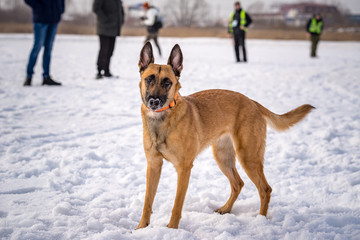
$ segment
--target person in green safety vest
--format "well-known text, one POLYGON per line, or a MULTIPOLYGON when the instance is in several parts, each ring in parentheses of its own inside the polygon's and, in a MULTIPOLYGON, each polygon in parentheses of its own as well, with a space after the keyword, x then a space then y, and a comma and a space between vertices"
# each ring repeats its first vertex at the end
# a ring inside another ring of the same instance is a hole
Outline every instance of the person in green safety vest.
POLYGON ((306 26, 306 30, 309 37, 310 37, 311 43, 311 57, 317 57, 316 50, 317 52, 317 47, 320 40, 320 35, 322 34, 324 27, 322 17, 319 15, 321 14, 316 13, 308 22, 306 26))
POLYGON ((241 8, 241 4, 238 1, 234 3, 235 11, 231 14, 229 24, 228 32, 233 36, 234 40, 234 45, 236 57, 236 61, 239 62, 241 61, 240 58, 239 46, 242 46, 243 54, 243 61, 247 63, 247 58, 245 44, 245 35, 248 27, 252 22, 252 20, 250 16, 241 8))

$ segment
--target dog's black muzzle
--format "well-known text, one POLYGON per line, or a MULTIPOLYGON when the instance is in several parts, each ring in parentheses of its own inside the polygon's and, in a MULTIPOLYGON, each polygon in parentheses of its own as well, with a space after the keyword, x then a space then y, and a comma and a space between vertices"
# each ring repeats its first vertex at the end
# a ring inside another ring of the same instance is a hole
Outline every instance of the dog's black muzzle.
POLYGON ((147 101, 147 105, 150 109, 154 111, 158 110, 163 106, 166 101, 167 97, 168 96, 164 95, 162 96, 149 96, 147 101))

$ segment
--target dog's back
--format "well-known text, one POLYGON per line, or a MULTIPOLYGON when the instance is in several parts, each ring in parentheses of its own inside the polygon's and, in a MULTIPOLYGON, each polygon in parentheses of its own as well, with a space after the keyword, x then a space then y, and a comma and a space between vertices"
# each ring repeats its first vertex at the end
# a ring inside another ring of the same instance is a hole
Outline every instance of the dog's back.
POLYGON ((198 92, 183 98, 194 107, 202 122, 206 122, 207 127, 214 127, 211 125, 221 125, 225 128, 233 128, 237 126, 236 122, 242 122, 246 119, 252 122, 260 117, 265 119, 268 125, 276 130, 281 131, 288 129, 303 119, 314 107, 308 104, 306 104, 296 108, 289 112, 281 115, 276 114, 270 111, 257 102, 252 100, 240 93, 227 90, 214 89, 212 90, 207 90, 198 92))

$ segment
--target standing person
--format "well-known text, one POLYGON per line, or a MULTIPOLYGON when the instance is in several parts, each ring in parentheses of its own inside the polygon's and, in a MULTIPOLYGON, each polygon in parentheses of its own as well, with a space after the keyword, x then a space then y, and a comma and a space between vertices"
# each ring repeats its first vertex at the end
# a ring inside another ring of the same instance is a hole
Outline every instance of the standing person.
POLYGON ((44 47, 43 58, 43 80, 42 85, 61 85, 61 83, 55 81, 51 78, 50 73, 50 68, 51 54, 55 37, 57 30, 58 24, 61 20, 61 16, 64 12, 65 8, 64 0, 25 0, 25 3, 30 6, 32 10, 33 18, 34 40, 33 47, 30 54, 27 67, 27 75, 23 86, 31 86, 32 81, 32 77, 34 73, 34 69, 37 59, 39 53, 42 47, 44 47))
POLYGON ((111 77, 113 76, 110 71, 110 60, 113 54, 115 43, 116 37, 120 35, 121 31, 121 27, 124 22, 124 12, 122 2, 121 0, 94 0, 93 7, 93 11, 97 17, 97 35, 99 35, 100 47, 98 55, 97 64, 97 72, 96 79, 100 79, 104 76, 107 77, 111 77))
POLYGON ((318 44, 320 40, 320 36, 323 30, 323 21, 321 16, 319 15, 321 14, 316 13, 308 22, 306 26, 306 29, 308 36, 309 34, 312 45, 311 43, 311 57, 317 57, 316 53, 318 44))
POLYGON ((235 2, 234 6, 235 10, 231 15, 229 23, 229 27, 228 32, 233 35, 234 40, 234 44, 236 57, 236 61, 239 62, 241 61, 240 58, 239 46, 242 46, 243 56, 243 61, 247 63, 247 58, 245 44, 245 37, 248 26, 252 23, 252 19, 251 18, 241 7, 241 6, 240 2, 235 2))
POLYGON ((148 34, 146 38, 145 42, 149 41, 153 39, 155 44, 158 49, 159 54, 161 57, 161 50, 157 39, 158 37, 158 33, 160 28, 162 28, 162 22, 160 14, 160 12, 156 7, 152 6, 150 6, 148 2, 144 2, 143 5, 144 10, 145 8, 146 13, 145 17, 140 18, 147 27, 147 30, 148 34))

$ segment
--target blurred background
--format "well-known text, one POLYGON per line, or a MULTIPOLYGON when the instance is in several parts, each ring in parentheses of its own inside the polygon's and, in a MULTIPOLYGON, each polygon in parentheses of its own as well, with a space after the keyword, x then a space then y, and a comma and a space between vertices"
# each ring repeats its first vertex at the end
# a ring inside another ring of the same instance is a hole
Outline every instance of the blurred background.
MULTIPOLYGON (((325 29, 322 40, 360 40, 360 0, 324 0, 312 1, 286 0, 242 0, 241 3, 244 9, 251 15, 253 22, 248 33, 248 38, 267 39, 305 39, 305 25, 307 20, 316 12, 320 13, 324 18, 325 29)), ((154 0, 148 2, 160 9, 163 20, 164 26, 160 31, 160 36, 179 37, 227 37, 227 27, 230 14, 233 10, 233 0, 154 0)), ((66 0, 66 11, 59 26, 59 34, 95 34, 96 19, 92 11, 93 0, 66 0)), ((32 33, 31 9, 21 0, 0 0, 0 33, 32 33)), ((142 1, 134 0, 123 0, 126 16, 125 24, 122 30, 122 36, 139 36, 147 34, 139 19, 143 12, 141 7, 142 1)))

